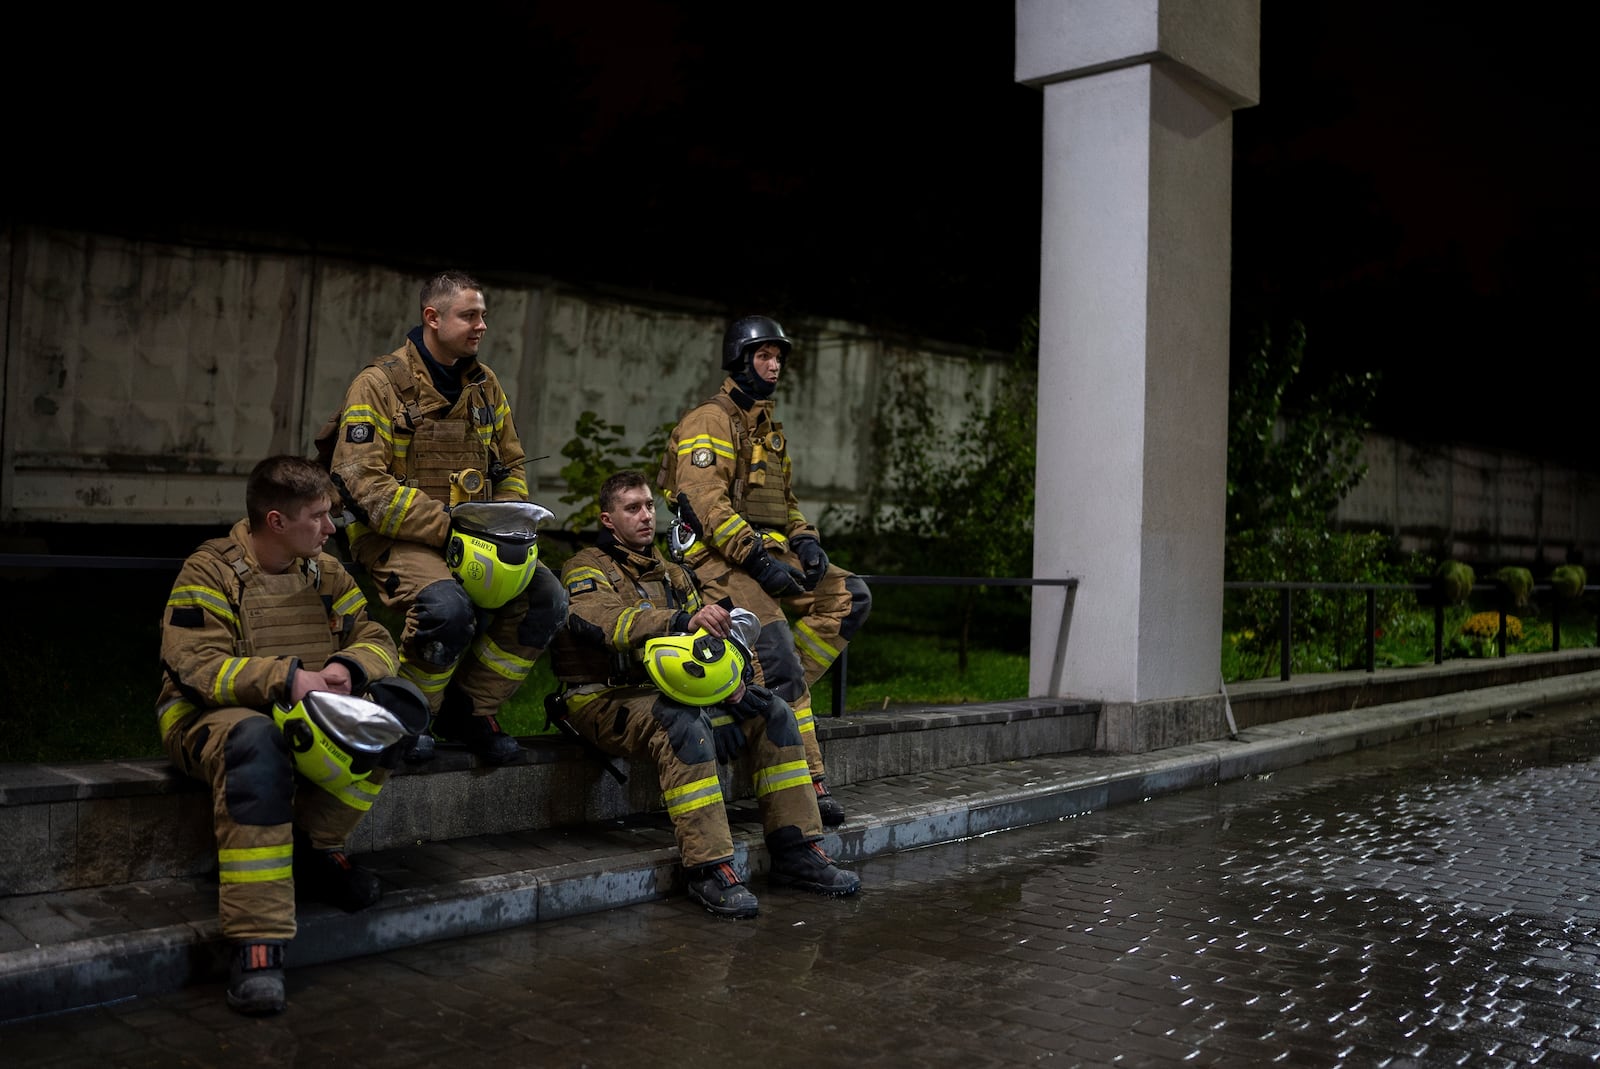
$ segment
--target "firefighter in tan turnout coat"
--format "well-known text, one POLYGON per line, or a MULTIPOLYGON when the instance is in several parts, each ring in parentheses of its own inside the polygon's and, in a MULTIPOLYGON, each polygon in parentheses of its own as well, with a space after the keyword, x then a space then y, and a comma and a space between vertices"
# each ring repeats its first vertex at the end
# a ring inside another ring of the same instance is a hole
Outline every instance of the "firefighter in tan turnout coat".
POLYGON ((815 732, 810 687, 826 673, 871 612, 871 594, 864 580, 828 562, 816 527, 804 517, 793 492, 789 442, 774 416, 772 395, 792 345, 780 324, 764 315, 735 319, 725 333, 721 362, 728 375, 717 394, 684 414, 671 434, 658 481, 675 510, 696 528, 700 538, 686 558, 709 600, 726 599, 755 613, 762 627, 756 650, 772 690, 792 706, 799 723, 824 823, 832 826, 844 821, 843 807, 824 785, 825 766, 815 732), (795 616, 792 632, 785 611, 795 616))
POLYGON ((600 490, 602 532, 597 545, 577 552, 562 569, 571 607, 568 627, 557 637, 552 666, 566 687, 555 707, 583 737, 606 753, 653 762, 676 835, 690 897, 715 914, 745 918, 757 914, 757 901, 732 865, 735 855, 716 764, 752 754, 752 784, 762 817, 772 882, 832 895, 854 894, 860 879, 835 867, 821 850, 822 824, 799 730, 788 704, 759 683, 758 667, 737 634, 743 622, 750 642, 757 626, 752 614, 702 600, 688 571, 660 557, 655 546, 655 495, 642 473, 627 471, 611 476, 600 490))
MULTIPOLYGON (((493 609, 480 609, 445 561, 452 530, 449 508, 470 501, 525 502, 529 496, 524 452, 506 396, 493 372, 477 359, 488 312, 480 284, 466 275, 446 271, 423 284, 421 321, 398 350, 375 360, 354 378, 344 400, 331 453, 332 475, 354 520, 347 529, 352 556, 369 572, 385 605, 406 616, 401 638, 401 675, 415 683, 428 698, 439 737, 465 744, 487 762, 500 765, 516 759, 521 748, 499 728, 496 713, 520 687, 566 617, 566 600, 558 579, 545 565, 528 561, 527 589, 493 609)), ((423 734, 406 753, 407 760, 422 761, 433 756, 433 738, 423 734)))
POLYGON ((224 537, 204 542, 184 563, 168 599, 160 631, 163 683, 157 711, 165 751, 180 770, 211 785, 219 867, 219 915, 222 934, 235 944, 227 1000, 239 1011, 258 1015, 283 1009, 282 947, 296 933, 295 890, 354 911, 378 900, 378 878, 350 863, 343 846, 386 780, 389 751, 426 722, 426 705, 417 689, 394 677, 399 656, 388 630, 367 616, 365 595, 335 557, 320 551, 334 527, 329 514, 336 495, 325 471, 307 458, 279 456, 258 463, 246 485, 247 516, 224 537), (304 706, 332 696, 369 696, 374 702, 332 699, 334 713, 357 717, 348 735, 333 730, 352 721, 312 720, 304 706), (312 742, 351 747, 331 750, 332 762, 321 762, 312 742))

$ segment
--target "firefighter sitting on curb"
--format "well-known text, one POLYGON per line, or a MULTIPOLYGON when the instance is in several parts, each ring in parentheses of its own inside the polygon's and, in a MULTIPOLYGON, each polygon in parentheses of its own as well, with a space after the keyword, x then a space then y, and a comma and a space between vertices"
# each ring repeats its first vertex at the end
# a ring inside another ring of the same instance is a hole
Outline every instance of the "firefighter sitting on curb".
POLYGON ((850 895, 860 889, 859 877, 837 868, 820 847, 822 826, 800 735, 789 705, 757 682, 755 661, 736 634, 743 623, 748 644, 756 627, 753 615, 721 604, 703 604, 689 572, 658 555, 655 546, 655 496, 643 474, 626 470, 608 478, 599 495, 602 531, 597 545, 578 551, 562 569, 570 605, 569 621, 553 648, 553 668, 566 687, 553 710, 604 753, 652 760, 673 823, 690 897, 718 916, 755 917, 759 904, 733 866, 734 849, 716 765, 753 754, 753 784, 763 822, 771 883, 831 895, 850 895))
POLYGON ((765 316, 747 316, 731 322, 724 335, 721 364, 728 374, 718 394, 685 412, 670 437, 657 482, 678 514, 692 524, 700 538, 684 562, 695 571, 708 600, 726 600, 754 612, 762 626, 755 650, 772 690, 790 704, 799 724, 824 824, 835 827, 846 819, 842 805, 824 786, 825 766, 815 731, 810 688, 825 674, 869 616, 872 598, 865 581, 828 561, 817 528, 802 514, 792 488, 791 460, 781 423, 774 422, 772 396, 792 346, 780 323, 765 316), (792 633, 784 610, 796 615, 792 633))
POLYGON ((222 935, 232 943, 227 1000, 234 1009, 252 1015, 280 1012, 285 1006, 283 950, 296 931, 295 894, 321 899, 351 912, 375 903, 382 892, 376 875, 351 864, 344 851, 346 840, 381 790, 400 740, 426 725, 427 703, 415 686, 395 676, 399 656, 388 630, 367 616, 364 594, 336 558, 321 551, 334 526, 329 515, 337 496, 325 470, 305 458, 278 455, 261 461, 247 478, 246 517, 224 537, 205 542, 186 559, 169 597, 162 623, 161 655, 164 680, 157 713, 164 749, 181 772, 211 785, 219 870, 219 916, 222 935))
MULTIPOLYGON (((346 393, 336 426, 318 435, 318 450, 329 450, 332 475, 354 520, 347 527, 351 556, 368 571, 385 606, 406 616, 400 639, 401 674, 427 694, 438 736, 464 745, 489 765, 517 761, 522 748, 496 721, 500 707, 517 692, 566 616, 566 600, 557 577, 528 552, 532 537, 499 545, 484 525, 472 532, 465 561, 459 527, 466 503, 479 515, 543 509, 529 502, 524 450, 505 394, 494 373, 477 358, 487 326, 487 307, 480 283, 460 272, 444 272, 425 282, 420 291, 421 319, 397 350, 375 359, 355 377, 346 393)), ((427 732, 408 745, 406 760, 420 763, 434 757, 434 736, 427 732)))

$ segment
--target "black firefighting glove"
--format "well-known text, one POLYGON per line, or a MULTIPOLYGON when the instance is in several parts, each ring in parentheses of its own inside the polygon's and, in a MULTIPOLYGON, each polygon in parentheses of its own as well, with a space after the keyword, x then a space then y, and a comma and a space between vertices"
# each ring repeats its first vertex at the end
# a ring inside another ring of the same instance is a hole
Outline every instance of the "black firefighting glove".
POLYGON ((731 708, 736 719, 741 721, 755 717, 766 717, 774 704, 775 699, 771 689, 755 684, 747 684, 741 697, 731 708))
POLYGON ((717 759, 721 763, 726 764, 735 759, 744 752, 746 745, 746 738, 732 711, 725 706, 719 705, 705 710, 712 730, 717 759))
POLYGON ((799 571, 772 558, 763 545, 758 545, 744 561, 744 567, 770 597, 779 598, 798 595, 804 592, 804 575, 799 571))
POLYGON ((791 547, 804 569, 802 584, 807 591, 813 591, 826 573, 829 561, 818 540, 810 536, 802 536, 791 540, 791 547))

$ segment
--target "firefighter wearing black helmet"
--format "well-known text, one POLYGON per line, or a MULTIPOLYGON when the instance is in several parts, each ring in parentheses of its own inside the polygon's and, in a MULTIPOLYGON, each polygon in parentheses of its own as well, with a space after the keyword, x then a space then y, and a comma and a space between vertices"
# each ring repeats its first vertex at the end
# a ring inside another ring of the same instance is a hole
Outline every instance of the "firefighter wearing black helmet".
POLYGON ((835 826, 844 820, 843 808, 824 786, 825 767, 815 732, 810 687, 825 674, 869 616, 871 593, 860 578, 829 562, 816 527, 804 516, 793 493, 790 443, 774 414, 772 396, 792 349, 792 342, 776 319, 755 314, 734 320, 724 334, 721 365, 728 374, 717 394, 685 412, 671 434, 658 481, 674 507, 694 524, 699 536, 685 560, 696 571, 709 602, 725 597, 757 614, 762 626, 757 652, 771 688, 791 705, 799 722, 824 824, 835 826))

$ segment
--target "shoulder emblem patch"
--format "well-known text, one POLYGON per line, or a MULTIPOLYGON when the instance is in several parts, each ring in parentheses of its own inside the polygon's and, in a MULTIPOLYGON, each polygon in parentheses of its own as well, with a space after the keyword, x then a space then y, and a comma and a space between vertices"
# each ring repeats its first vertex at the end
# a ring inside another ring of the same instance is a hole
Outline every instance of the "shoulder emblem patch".
POLYGON ((712 449, 705 447, 701 447, 693 450, 690 458, 692 466, 703 468, 712 466, 714 462, 714 455, 712 449))
POLYGON ((353 422, 347 425, 346 434, 346 441, 355 444, 363 444, 373 440, 373 429, 372 424, 353 422))
POLYGON ((582 579, 568 583, 568 590, 569 594, 576 594, 592 592, 597 589, 597 584, 595 580, 591 579, 582 579))

